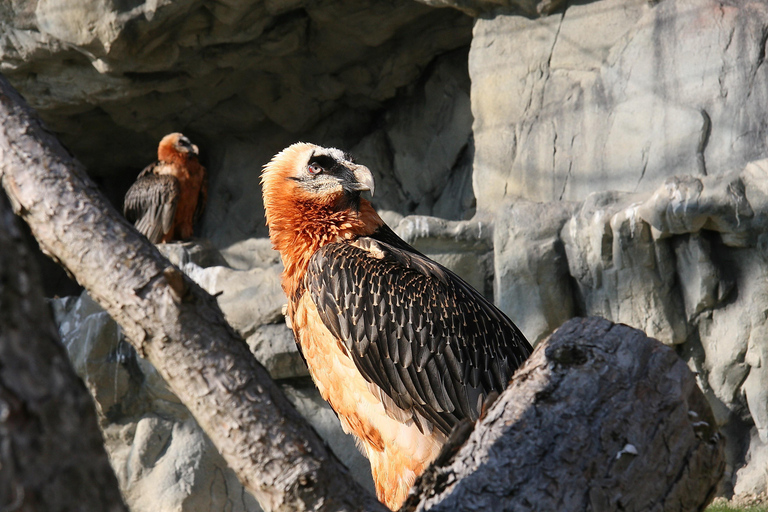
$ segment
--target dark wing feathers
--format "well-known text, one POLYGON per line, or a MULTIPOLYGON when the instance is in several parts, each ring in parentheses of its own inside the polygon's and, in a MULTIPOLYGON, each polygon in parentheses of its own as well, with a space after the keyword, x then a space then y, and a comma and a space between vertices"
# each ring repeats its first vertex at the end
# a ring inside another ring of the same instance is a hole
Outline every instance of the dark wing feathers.
POLYGON ((318 250, 311 258, 304 282, 326 327, 343 342, 364 377, 377 385, 402 409, 422 415, 446 434, 463 418, 477 419, 484 399, 491 391, 502 392, 514 371, 530 353, 532 349, 518 328, 494 306, 456 275, 415 250, 385 226, 371 237, 329 244, 318 250))
POLYGON ((163 164, 155 163, 144 169, 139 175, 136 181, 126 193, 123 210, 128 221, 133 223, 137 229, 153 243, 160 242, 164 234, 168 232, 172 227, 180 194, 180 185, 175 177, 168 175, 159 175, 154 173, 155 167, 163 164))
POLYGON ((208 193, 208 189, 209 183, 208 174, 204 169, 203 175, 203 179, 198 197, 195 211, 193 215, 193 224, 197 224, 200 220, 205 209, 207 205, 208 193))

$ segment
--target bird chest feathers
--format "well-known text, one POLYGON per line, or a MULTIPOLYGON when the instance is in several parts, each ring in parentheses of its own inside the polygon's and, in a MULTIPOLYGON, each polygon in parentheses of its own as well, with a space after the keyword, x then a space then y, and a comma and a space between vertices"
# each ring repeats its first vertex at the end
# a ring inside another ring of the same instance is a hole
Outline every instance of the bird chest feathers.
POLYGON ((411 418, 411 414, 396 406, 377 385, 366 380, 361 374, 342 343, 326 329, 309 294, 305 293, 296 305, 292 324, 296 326, 295 335, 312 377, 321 395, 331 406, 338 416, 344 431, 357 437, 359 448, 371 463, 373 475, 380 475, 376 479, 377 494, 390 508, 397 509, 417 475, 436 457, 447 437, 437 429, 423 431, 411 418))

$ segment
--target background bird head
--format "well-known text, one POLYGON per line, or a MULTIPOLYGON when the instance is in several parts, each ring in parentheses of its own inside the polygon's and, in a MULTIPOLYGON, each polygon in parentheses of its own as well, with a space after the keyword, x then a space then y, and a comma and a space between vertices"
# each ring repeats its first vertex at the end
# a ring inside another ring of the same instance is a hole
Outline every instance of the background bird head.
POLYGON ((311 203, 343 208, 354 207, 359 204, 360 194, 364 191, 374 192, 374 182, 372 174, 367 167, 354 163, 349 155, 338 149, 322 147, 306 143, 295 143, 277 154, 264 168, 262 175, 262 184, 267 221, 270 225, 270 214, 277 208, 291 206, 285 202, 298 203, 311 203))
POLYGON ((197 159, 199 152, 197 146, 191 143, 189 139, 181 133, 176 132, 167 135, 162 139, 158 147, 158 160, 166 162, 177 162, 182 163, 190 159, 197 159))

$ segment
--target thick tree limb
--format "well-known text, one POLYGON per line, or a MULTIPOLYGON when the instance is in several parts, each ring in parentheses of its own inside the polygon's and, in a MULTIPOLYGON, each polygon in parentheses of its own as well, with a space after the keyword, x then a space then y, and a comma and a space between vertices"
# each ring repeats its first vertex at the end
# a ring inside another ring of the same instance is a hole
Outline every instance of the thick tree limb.
POLYGON ((103 198, 81 167, 49 132, 4 78, 0 77, 0 179, 17 212, 30 226, 42 249, 63 265, 104 309, 119 323, 135 348, 151 361, 212 440, 224 458, 266 510, 387 510, 368 492, 355 483, 347 471, 284 397, 262 366, 255 361, 242 339, 228 326, 215 300, 174 267, 103 198))
POLYGON ((569 320, 546 341, 540 344, 452 459, 426 470, 406 504, 405 510, 476 511, 699 511, 711 500, 724 471, 724 439, 718 433, 712 413, 690 370, 674 351, 635 329, 600 318, 569 320))
POLYGON ((0 192, 0 510, 25 512, 40 511, 126 511, 103 444, 92 399, 72 367, 54 325, 49 308, 43 298, 39 275, 30 252, 24 245, 18 223, 4 194, 0 192))

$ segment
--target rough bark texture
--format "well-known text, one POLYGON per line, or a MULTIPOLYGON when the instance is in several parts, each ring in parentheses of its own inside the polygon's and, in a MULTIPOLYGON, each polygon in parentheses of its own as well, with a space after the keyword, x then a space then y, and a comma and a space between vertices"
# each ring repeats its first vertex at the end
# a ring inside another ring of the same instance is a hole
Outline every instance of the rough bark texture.
POLYGON ((353 481, 344 467, 294 409, 251 354, 243 341, 227 324, 215 300, 173 266, 147 240, 139 235, 104 199, 79 165, 44 127, 5 79, 0 77, 0 177, 16 211, 28 223, 44 251, 60 262, 118 322, 136 349, 154 365, 197 420, 233 470, 266 510, 384 510, 383 505, 353 481))
POLYGON ((405 510, 552 511, 701 511, 712 498, 724 470, 724 442, 716 427, 712 413, 692 374, 674 351, 635 329, 596 318, 569 320, 545 342, 541 343, 452 460, 431 467, 417 483, 418 493, 409 498, 405 510))
POLYGON ((52 320, 49 308, 44 300, 37 270, 34 266, 30 250, 23 244, 21 232, 5 195, 0 192, 0 510, 21 512, 94 511, 118 512, 127 510, 122 502, 117 481, 111 469, 98 426, 92 399, 72 368, 52 320))

